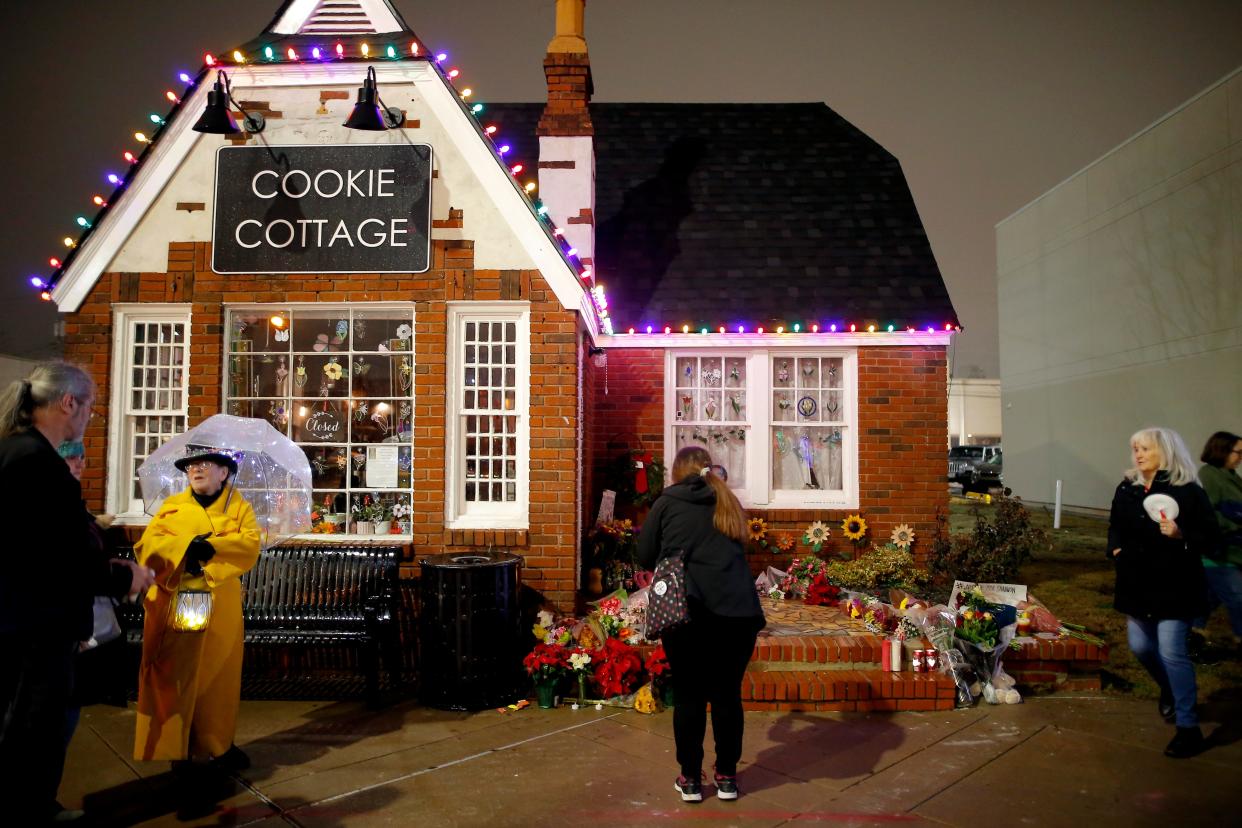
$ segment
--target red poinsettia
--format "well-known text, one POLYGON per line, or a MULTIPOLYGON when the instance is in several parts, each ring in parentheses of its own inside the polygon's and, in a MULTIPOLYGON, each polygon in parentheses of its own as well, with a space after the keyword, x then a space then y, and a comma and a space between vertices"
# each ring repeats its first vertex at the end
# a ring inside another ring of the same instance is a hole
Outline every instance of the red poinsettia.
POLYGON ((822 573, 818 573, 812 578, 807 587, 805 599, 805 603, 809 605, 827 605, 836 601, 840 592, 840 588, 829 582, 826 576, 822 573))
POLYGON ((607 698, 628 694, 636 688, 640 680, 643 666, 641 659, 636 648, 616 638, 609 638, 604 641, 603 646, 592 653, 592 663, 595 667, 594 684, 601 698, 607 698))
POLYGON ((558 680, 570 670, 568 648, 554 643, 542 643, 537 645, 523 660, 523 664, 526 670, 536 683, 558 680))
POLYGON ((663 645, 660 644, 649 654, 645 662, 645 667, 647 672, 652 679, 657 682, 662 682, 668 679, 671 668, 668 661, 663 645))

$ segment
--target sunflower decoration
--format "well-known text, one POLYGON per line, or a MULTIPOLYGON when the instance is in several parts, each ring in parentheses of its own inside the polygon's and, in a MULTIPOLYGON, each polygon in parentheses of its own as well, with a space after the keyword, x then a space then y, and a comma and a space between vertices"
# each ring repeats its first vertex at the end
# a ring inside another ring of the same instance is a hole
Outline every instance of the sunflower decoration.
POLYGON ((747 528, 750 541, 764 547, 768 546, 766 541, 768 529, 765 519, 755 517, 747 519, 747 528))
POLYGON ((829 536, 829 527, 821 521, 815 521, 808 527, 803 536, 802 541, 811 546, 812 551, 818 553, 826 542, 829 536))
POLYGON ((844 536, 854 544, 856 548, 860 549, 865 542, 865 536, 868 528, 866 523, 860 514, 853 514, 848 516, 842 523, 842 531, 844 536))
POLYGON ((894 528, 890 536, 892 544, 904 550, 908 550, 913 543, 915 538, 915 532, 908 524, 901 524, 894 528))
POLYGON ((775 536, 774 544, 779 551, 784 552, 791 552, 795 548, 796 540, 792 534, 788 533, 780 533, 775 536))

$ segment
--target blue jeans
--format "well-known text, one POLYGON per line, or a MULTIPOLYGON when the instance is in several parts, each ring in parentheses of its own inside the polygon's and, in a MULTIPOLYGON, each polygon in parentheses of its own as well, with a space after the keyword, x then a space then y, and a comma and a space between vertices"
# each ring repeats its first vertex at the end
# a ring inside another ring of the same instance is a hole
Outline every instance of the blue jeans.
POLYGON ((1209 608, 1203 617, 1195 619, 1194 625, 1197 629, 1205 627, 1208 619, 1221 603, 1225 605, 1234 635, 1242 637, 1242 570, 1237 566, 1204 566, 1209 608))
POLYGON ((1198 726, 1196 707, 1197 688, 1193 665, 1187 654, 1187 638, 1191 621, 1180 619, 1168 619, 1148 621, 1128 617, 1128 641, 1131 651, 1161 688, 1162 697, 1172 696, 1176 715, 1176 726, 1186 728, 1198 726))

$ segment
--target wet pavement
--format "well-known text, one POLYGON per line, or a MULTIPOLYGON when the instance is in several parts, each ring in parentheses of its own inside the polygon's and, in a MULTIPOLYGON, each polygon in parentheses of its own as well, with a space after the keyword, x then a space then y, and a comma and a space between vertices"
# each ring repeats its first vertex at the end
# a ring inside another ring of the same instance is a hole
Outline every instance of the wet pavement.
POLYGON ((68 759, 60 800, 67 806, 86 807, 92 825, 313 826, 536 826, 673 823, 721 826, 778 826, 808 823, 847 824, 1103 826, 1238 824, 1242 806, 1242 697, 1203 704, 1204 731, 1214 736, 1215 747, 1193 760, 1169 760, 1161 754, 1174 729, 1160 721, 1154 702, 1095 695, 1031 698, 1025 704, 931 713, 747 713, 744 757, 739 770, 740 800, 721 802, 707 784, 702 805, 683 804, 672 786, 675 772, 671 711, 649 716, 621 709, 447 712, 405 703, 374 713, 353 702, 243 701, 237 741, 251 757, 253 767, 230 778, 209 773, 174 779, 167 763, 135 763, 131 758, 134 708, 86 707, 68 759))

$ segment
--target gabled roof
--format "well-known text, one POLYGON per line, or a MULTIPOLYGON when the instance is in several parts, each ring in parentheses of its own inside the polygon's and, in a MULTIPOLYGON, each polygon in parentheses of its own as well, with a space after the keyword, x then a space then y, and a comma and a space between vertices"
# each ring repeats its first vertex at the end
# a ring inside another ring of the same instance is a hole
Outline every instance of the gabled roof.
POLYGON ((411 33, 401 16, 388 0, 287 0, 263 34, 290 35, 374 34, 398 32, 411 33))
POLYGON ((304 55, 318 45, 326 55, 335 44, 344 43, 350 56, 354 54, 359 43, 369 41, 376 57, 382 56, 382 47, 398 43, 393 59, 421 59, 427 56, 426 47, 388 0, 286 0, 273 19, 257 37, 238 47, 239 51, 253 59, 269 47, 282 56, 290 46, 304 55), (411 53, 410 42, 419 44, 416 53, 411 53))
MULTIPOLYGON (((379 85, 413 84, 414 92, 444 129, 444 134, 478 178, 480 184, 564 308, 580 312, 592 336, 598 333, 604 315, 585 286, 577 259, 572 259, 563 240, 555 237, 547 217, 533 205, 464 102, 434 61, 424 59, 412 61, 378 61, 374 67, 379 85)), ((192 150, 204 137, 191 129, 215 78, 213 70, 205 69, 190 84, 183 99, 176 103, 141 155, 86 230, 55 275, 50 295, 63 313, 76 311, 104 270, 121 249, 192 150)), ((354 84, 359 76, 356 59, 296 63, 296 72, 286 72, 281 63, 227 66, 237 91, 249 87, 312 86, 354 84)))
MULTIPOLYGON (((596 239, 593 269, 607 293, 614 329, 662 327, 773 329, 795 323, 850 324, 941 329, 958 321, 898 159, 822 103, 752 104, 597 103, 589 107, 595 129, 596 239)), ((518 156, 537 156, 535 129, 543 104, 491 104, 487 116, 518 156)))

